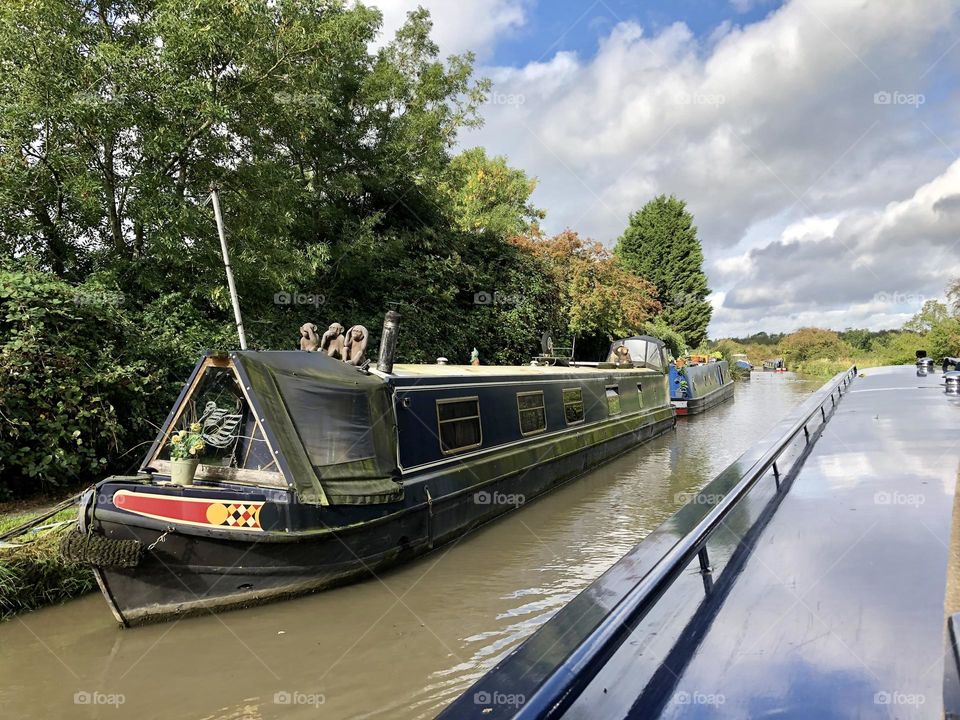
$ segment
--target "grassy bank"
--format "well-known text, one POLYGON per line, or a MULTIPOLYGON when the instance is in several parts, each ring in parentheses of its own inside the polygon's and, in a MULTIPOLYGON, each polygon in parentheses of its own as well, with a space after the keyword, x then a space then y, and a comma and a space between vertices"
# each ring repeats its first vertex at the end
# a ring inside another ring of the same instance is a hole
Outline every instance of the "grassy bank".
POLYGON ((865 363, 860 360, 847 358, 838 360, 824 359, 816 359, 798 363, 796 367, 788 368, 803 376, 814 378, 828 380, 838 373, 846 370, 852 365, 857 365, 858 369, 876 366, 882 363, 868 361, 865 363))
MULTIPOLYGON (((61 536, 70 524, 44 529, 46 525, 76 519, 77 509, 73 507, 62 511, 41 523, 41 527, 0 543, 0 620, 9 618, 21 612, 71 599, 90 591, 96 584, 90 569, 80 564, 63 562, 60 558, 58 548, 61 536)), ((0 534, 42 515, 44 507, 31 510, 16 509, 0 515, 0 534)))

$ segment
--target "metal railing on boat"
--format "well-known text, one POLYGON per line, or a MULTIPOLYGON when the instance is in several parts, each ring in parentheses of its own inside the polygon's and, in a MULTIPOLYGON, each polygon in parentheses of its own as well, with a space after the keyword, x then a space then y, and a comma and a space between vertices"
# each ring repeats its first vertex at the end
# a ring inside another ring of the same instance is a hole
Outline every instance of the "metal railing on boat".
MULTIPOLYGON (((759 481, 771 471, 779 491, 783 474, 777 463, 787 449, 802 435, 807 446, 811 443, 810 427, 819 419, 821 428, 858 373, 855 365, 833 377, 811 400, 816 400, 810 412, 800 418, 744 473, 739 481, 701 520, 652 566, 640 580, 565 659, 554 668, 546 678, 516 711, 514 718, 558 718, 569 708, 658 601, 695 558, 699 559, 701 572, 708 576, 711 571, 706 545, 712 535, 759 481)), ((705 590, 709 592, 709 583, 705 582, 705 590)))

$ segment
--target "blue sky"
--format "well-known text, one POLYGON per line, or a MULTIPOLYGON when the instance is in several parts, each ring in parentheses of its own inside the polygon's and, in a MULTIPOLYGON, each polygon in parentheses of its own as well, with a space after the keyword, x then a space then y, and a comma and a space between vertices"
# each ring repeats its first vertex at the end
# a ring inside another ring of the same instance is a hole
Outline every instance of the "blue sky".
POLYGON ((547 212, 544 229, 551 233, 569 228, 612 247, 633 211, 659 193, 676 194, 687 202, 699 229, 714 309, 710 332, 713 337, 792 330, 803 326, 897 328, 960 274, 960 93, 955 72, 960 60, 960 0, 654 0, 642 3, 619 0, 374 0, 384 13, 387 36, 417 4, 432 12, 435 39, 444 55, 472 50, 477 56, 476 74, 493 80, 493 92, 482 110, 484 127, 460 133, 459 147, 482 146, 538 179, 532 201, 547 212))
POLYGON ((606 37, 614 26, 625 21, 634 21, 655 32, 678 21, 684 23, 699 36, 708 37, 723 23, 748 24, 762 18, 781 4, 778 0, 763 0, 745 3, 746 9, 738 9, 728 0, 652 0, 645 2, 625 0, 552 0, 529 5, 529 20, 522 28, 504 35, 497 43, 490 61, 494 65, 520 67, 532 61, 543 61, 559 51, 573 51, 584 57, 593 56, 601 40, 606 37))

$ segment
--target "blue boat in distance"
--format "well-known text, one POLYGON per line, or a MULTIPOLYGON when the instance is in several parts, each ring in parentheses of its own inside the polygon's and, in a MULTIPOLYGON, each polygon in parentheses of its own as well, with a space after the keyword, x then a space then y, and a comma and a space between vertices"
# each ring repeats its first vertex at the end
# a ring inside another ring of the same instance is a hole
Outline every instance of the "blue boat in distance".
POLYGON ((677 415, 692 415, 701 413, 733 397, 734 391, 734 383, 726 360, 712 360, 707 362, 695 363, 685 363, 681 361, 672 361, 669 366, 669 376, 670 398, 677 415))

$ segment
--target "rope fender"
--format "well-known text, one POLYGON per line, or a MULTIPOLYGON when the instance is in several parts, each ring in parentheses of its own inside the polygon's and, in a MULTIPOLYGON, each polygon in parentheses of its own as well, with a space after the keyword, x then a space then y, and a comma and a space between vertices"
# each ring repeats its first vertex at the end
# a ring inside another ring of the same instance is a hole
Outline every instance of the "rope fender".
POLYGON ((64 535, 59 548, 61 557, 67 562, 76 562, 103 567, 135 567, 141 561, 144 550, 143 545, 136 539, 113 539, 91 533, 84 533, 75 528, 64 535))

